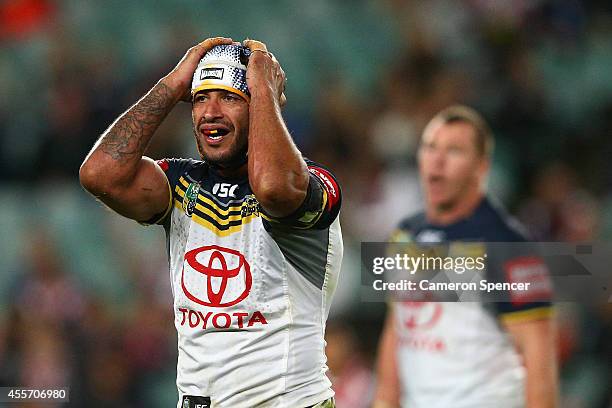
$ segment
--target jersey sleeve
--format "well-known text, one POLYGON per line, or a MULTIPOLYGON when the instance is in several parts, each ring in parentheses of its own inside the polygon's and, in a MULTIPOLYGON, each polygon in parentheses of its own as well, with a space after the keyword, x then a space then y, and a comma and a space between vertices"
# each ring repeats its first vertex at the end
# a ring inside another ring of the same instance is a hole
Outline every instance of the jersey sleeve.
POLYGON ((323 167, 312 162, 307 162, 309 174, 309 183, 306 196, 304 201, 296 211, 288 216, 279 218, 270 216, 264 213, 263 218, 270 226, 279 225, 289 226, 299 229, 324 229, 330 226, 338 215, 341 205, 341 191, 337 181, 330 171, 323 167))
POLYGON ((151 225, 155 224, 160 225, 165 225, 169 218, 173 205, 175 199, 179 198, 176 187, 179 182, 180 177, 192 167, 194 161, 190 159, 178 159, 173 158, 169 159, 165 159, 157 160, 156 163, 163 171, 167 180, 167 184, 170 194, 169 202, 165 210, 161 213, 156 215, 149 220, 140 223, 144 225, 151 225))
POLYGON ((536 254, 521 254, 500 261, 495 267, 498 271, 496 280, 513 284, 516 288, 509 291, 506 301, 496 303, 497 313, 501 321, 508 323, 536 320, 549 317, 552 312, 552 284, 548 267, 543 259, 536 254))

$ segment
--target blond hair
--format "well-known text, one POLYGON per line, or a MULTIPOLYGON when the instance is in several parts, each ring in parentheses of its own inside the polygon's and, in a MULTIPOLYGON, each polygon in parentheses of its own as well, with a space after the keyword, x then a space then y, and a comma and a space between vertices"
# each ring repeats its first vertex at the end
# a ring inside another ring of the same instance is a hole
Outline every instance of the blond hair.
POLYGON ((493 134, 490 127, 482 115, 475 110, 465 105, 454 105, 444 109, 435 115, 431 122, 439 121, 445 124, 460 123, 466 123, 472 126, 475 130, 476 142, 476 147, 479 154, 488 158, 492 156, 494 145, 494 141, 493 134))

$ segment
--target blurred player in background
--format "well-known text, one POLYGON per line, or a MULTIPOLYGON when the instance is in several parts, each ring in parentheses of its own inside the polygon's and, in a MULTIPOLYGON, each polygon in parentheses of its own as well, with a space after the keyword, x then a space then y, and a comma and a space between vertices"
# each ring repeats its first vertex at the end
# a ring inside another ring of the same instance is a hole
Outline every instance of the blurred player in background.
POLYGON ((177 66, 109 127, 95 145, 80 168, 81 185, 118 213, 145 224, 162 224, 166 231, 179 351, 177 373, 180 408, 233 407, 334 407, 333 394, 326 372, 323 333, 342 258, 342 241, 338 217, 341 200, 338 184, 328 170, 304 159, 294 144, 281 115, 284 97, 285 75, 278 62, 262 42, 246 40, 243 45, 217 36, 190 48, 177 66), (194 133, 201 160, 181 159, 152 160, 144 155, 152 135, 179 100, 191 101, 194 133))
MULTIPOLYGON (((554 327, 549 299, 550 294, 545 287, 539 298, 544 302, 503 302, 487 304, 482 302, 392 302, 379 345, 377 368, 377 385, 374 407, 440 408, 509 407, 555 407, 557 395, 557 376, 554 327)), ((485 195, 484 186, 490 163, 493 145, 492 134, 484 119, 472 109, 454 105, 437 114, 425 128, 418 154, 420 175, 425 197, 425 212, 408 218, 401 222, 392 240, 400 242, 443 242, 464 241, 489 242, 526 242, 525 236, 516 228, 515 223, 485 195)), ((504 262, 503 271, 488 271, 508 280, 522 268, 534 265, 521 265, 521 257, 504 262)), ((538 278, 548 279, 546 267, 533 269, 546 274, 538 278)))

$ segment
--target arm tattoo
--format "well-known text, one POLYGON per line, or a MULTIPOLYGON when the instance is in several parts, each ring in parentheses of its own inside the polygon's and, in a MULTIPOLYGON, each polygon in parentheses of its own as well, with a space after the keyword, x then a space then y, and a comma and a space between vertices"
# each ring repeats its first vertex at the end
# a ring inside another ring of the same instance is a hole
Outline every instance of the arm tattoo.
POLYGON ((105 133, 99 141, 99 148, 113 159, 123 164, 132 160, 137 160, 142 157, 152 135, 176 103, 169 87, 162 82, 153 87, 149 92, 118 119, 105 133))

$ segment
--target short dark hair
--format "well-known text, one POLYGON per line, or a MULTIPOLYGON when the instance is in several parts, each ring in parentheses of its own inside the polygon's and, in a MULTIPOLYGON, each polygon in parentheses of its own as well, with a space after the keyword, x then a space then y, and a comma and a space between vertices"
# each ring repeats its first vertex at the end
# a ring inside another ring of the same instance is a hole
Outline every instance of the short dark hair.
POLYGON ((433 121, 438 120, 445 124, 460 123, 466 123, 470 125, 474 128, 476 137, 476 147, 479 154, 488 158, 492 156, 494 145, 494 141, 493 134, 490 127, 482 115, 475 110, 465 105, 454 105, 444 109, 434 116, 433 121))

